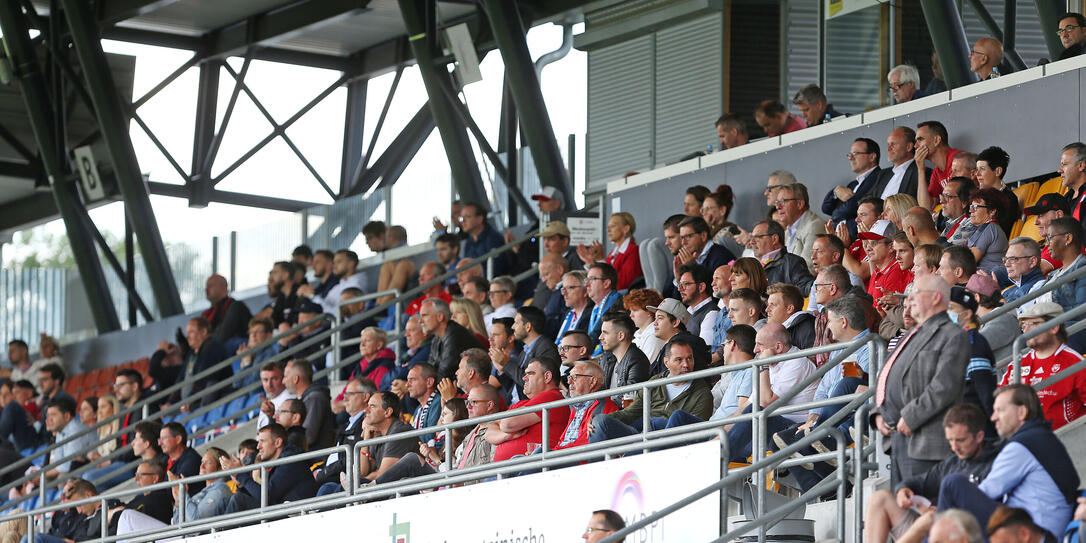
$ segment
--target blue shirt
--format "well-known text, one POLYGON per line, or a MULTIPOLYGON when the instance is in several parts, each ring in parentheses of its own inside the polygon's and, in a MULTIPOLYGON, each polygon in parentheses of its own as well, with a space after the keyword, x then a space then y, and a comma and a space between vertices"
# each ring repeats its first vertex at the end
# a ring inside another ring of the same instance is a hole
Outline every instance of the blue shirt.
MULTIPOLYGON (((829 398, 829 395, 833 389, 843 378, 843 362, 838 364, 825 373, 819 383, 814 396, 815 401, 829 398)), ((864 344, 854 351, 855 361, 865 372, 869 372, 869 352, 868 345, 864 344)), ((861 338, 868 334, 868 330, 864 330, 853 339, 861 338)), ((837 356, 844 349, 831 353, 831 360, 837 356)))
POLYGON ((595 401, 596 400, 589 400, 569 406, 573 409, 565 434, 558 446, 565 446, 573 442, 578 438, 581 422, 595 401))
POLYGON ((738 409, 738 397, 743 397, 750 398, 752 390, 752 370, 749 368, 733 373, 731 380, 723 395, 720 405, 710 418, 710 420, 718 420, 726 418, 738 409))

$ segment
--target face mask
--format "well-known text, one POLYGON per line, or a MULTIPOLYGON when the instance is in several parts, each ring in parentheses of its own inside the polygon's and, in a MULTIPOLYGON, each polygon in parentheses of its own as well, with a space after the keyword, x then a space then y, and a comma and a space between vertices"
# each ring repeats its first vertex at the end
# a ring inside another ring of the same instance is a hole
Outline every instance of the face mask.
POLYGON ((948 311, 948 315, 951 321, 957 324, 959 323, 959 318, 958 313, 948 311))

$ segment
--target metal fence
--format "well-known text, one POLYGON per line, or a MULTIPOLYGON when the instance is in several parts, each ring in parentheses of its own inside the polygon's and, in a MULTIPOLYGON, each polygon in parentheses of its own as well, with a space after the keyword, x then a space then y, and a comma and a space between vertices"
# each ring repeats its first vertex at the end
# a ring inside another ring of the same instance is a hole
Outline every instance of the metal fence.
POLYGON ((67 288, 70 280, 77 276, 71 270, 48 268, 25 268, 23 269, 0 269, 0 298, 3 308, 0 312, 0 340, 5 345, 11 340, 22 339, 32 346, 38 344, 39 334, 43 332, 53 335, 63 334, 65 327, 65 308, 69 300, 67 288))

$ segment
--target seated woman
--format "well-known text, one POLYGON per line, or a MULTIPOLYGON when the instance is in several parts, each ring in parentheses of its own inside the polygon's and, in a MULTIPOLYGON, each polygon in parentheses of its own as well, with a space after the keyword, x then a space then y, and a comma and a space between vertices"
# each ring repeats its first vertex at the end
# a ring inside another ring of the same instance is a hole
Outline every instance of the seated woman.
POLYGON ((580 244, 577 249, 578 257, 585 263, 604 261, 612 266, 618 273, 618 279, 615 289, 621 291, 628 290, 633 282, 643 276, 639 254, 639 249, 633 235, 636 230, 636 222, 631 213, 619 212, 611 215, 607 225, 607 235, 614 248, 604 257, 602 244, 594 240, 590 247, 580 244))
POLYGON ((654 321, 655 317, 654 312, 645 309, 650 306, 657 307, 664 298, 654 289, 636 289, 630 291, 623 299, 624 305, 638 329, 634 334, 634 344, 651 360, 655 360, 659 354, 664 342, 655 335, 654 321))
POLYGON ((465 298, 455 298, 450 304, 451 320, 456 322, 470 331, 484 344, 488 344, 487 333, 484 322, 481 306, 473 300, 465 298))
POLYGON ((701 212, 702 217, 710 227, 711 239, 714 243, 724 246, 735 255, 741 255, 749 238, 749 232, 744 231, 741 227, 727 220, 734 205, 734 194, 729 185, 723 184, 718 186, 717 191, 708 195, 703 202, 701 212))
MULTIPOLYGON (((208 479, 204 488, 195 494, 187 497, 184 503, 185 521, 199 520, 216 516, 223 514, 233 492, 226 482, 226 478, 208 479)), ((210 447, 202 457, 199 474, 204 475, 221 471, 221 460, 229 457, 227 452, 217 447, 210 447)), ((180 505, 175 506, 172 524, 179 524, 180 505)), ((174 499, 178 501, 179 487, 173 487, 174 499)), ((171 475, 171 480, 175 477, 171 475)))
MULTIPOLYGON (((96 410, 97 420, 105 420, 117 413, 120 409, 120 405, 118 399, 112 394, 106 394, 96 399, 96 410)), ((96 450, 87 453, 88 460, 94 461, 113 452, 117 446, 118 440, 114 439, 107 441, 102 441, 96 450)), ((108 424, 101 427, 97 431, 100 440, 118 431, 120 423, 120 418, 108 424)), ((110 461, 105 461, 98 465, 103 466, 109 465, 110 461)), ((87 425, 92 426, 95 422, 87 425)))
MULTIPOLYGON (((396 359, 394 351, 387 347, 388 335, 384 330, 372 326, 364 329, 361 333, 361 342, 359 348, 362 357, 358 365, 352 371, 347 382, 349 382, 357 377, 365 377, 375 383, 381 383, 384 376, 394 369, 396 364, 396 359)), ((338 416, 345 411, 344 393, 347 387, 345 383, 342 391, 334 399, 332 403, 332 411, 338 416)), ((347 419, 336 421, 342 423, 347 419)))
POLYGON ((1002 266, 1002 259, 1008 248, 1008 239, 1000 226, 998 213, 1003 205, 1003 196, 997 188, 976 189, 970 196, 969 215, 969 222, 977 227, 967 240, 966 245, 973 254, 977 262, 978 269, 989 273, 1002 266))
POLYGON ((734 261, 731 268, 731 275, 730 282, 732 291, 742 288, 750 288, 759 294, 764 300, 766 296, 766 291, 768 287, 768 280, 766 275, 764 269, 757 259, 748 257, 743 257, 734 261))
POLYGON ((893 224, 899 232, 903 230, 902 221, 909 210, 918 205, 916 200, 913 196, 902 193, 898 193, 887 197, 884 202, 884 210, 881 218, 886 220, 893 224))
MULTIPOLYGON (((440 432, 436 439, 419 445, 419 453, 406 454, 369 485, 375 485, 442 472, 449 471, 450 462, 445 456, 445 432, 440 432)), ((466 403, 463 398, 450 398, 445 402, 438 424, 446 424, 469 418, 466 403)), ((457 464, 465 452, 462 446, 464 438, 470 431, 472 427, 461 427, 449 432, 453 454, 452 462, 457 464)))

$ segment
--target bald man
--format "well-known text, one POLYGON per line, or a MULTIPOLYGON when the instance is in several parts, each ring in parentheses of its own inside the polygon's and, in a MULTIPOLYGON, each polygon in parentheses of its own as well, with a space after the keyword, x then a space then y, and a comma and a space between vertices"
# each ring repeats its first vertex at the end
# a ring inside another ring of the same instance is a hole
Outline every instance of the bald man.
POLYGON ((224 344, 229 343, 231 339, 237 338, 232 347, 227 345, 228 349, 234 348, 248 337, 248 324, 252 317, 250 310, 244 303, 236 300, 229 296, 229 287, 226 278, 218 274, 214 274, 206 280, 205 291, 206 298, 212 305, 200 315, 209 322, 212 336, 224 344))
POLYGON ((931 215, 925 208, 917 206, 910 209, 906 214, 902 221, 902 227, 910 243, 915 247, 925 244, 936 244, 942 247, 948 247, 947 239, 941 235, 937 229, 931 215))
POLYGON ((896 488, 898 483, 925 472, 952 452, 940 424, 948 409, 962 400, 966 367, 969 361, 971 349, 968 332, 949 318, 946 311, 950 300, 950 285, 936 274, 916 279, 912 293, 906 301, 916 325, 902 340, 884 365, 878 377, 876 389, 876 406, 873 417, 879 432, 891 439, 891 487, 896 488))
POLYGON ((531 305, 544 311, 547 323, 545 336, 556 337, 561 324, 562 319, 569 308, 566 305, 560 288, 563 275, 568 271, 568 260, 561 255, 555 254, 548 254, 540 260, 538 271, 540 280, 535 290, 531 305))
POLYGON ((1003 49, 1000 42, 992 38, 980 38, 973 47, 969 54, 970 70, 978 76, 982 80, 992 79, 999 76, 997 66, 1003 61, 1003 49))

